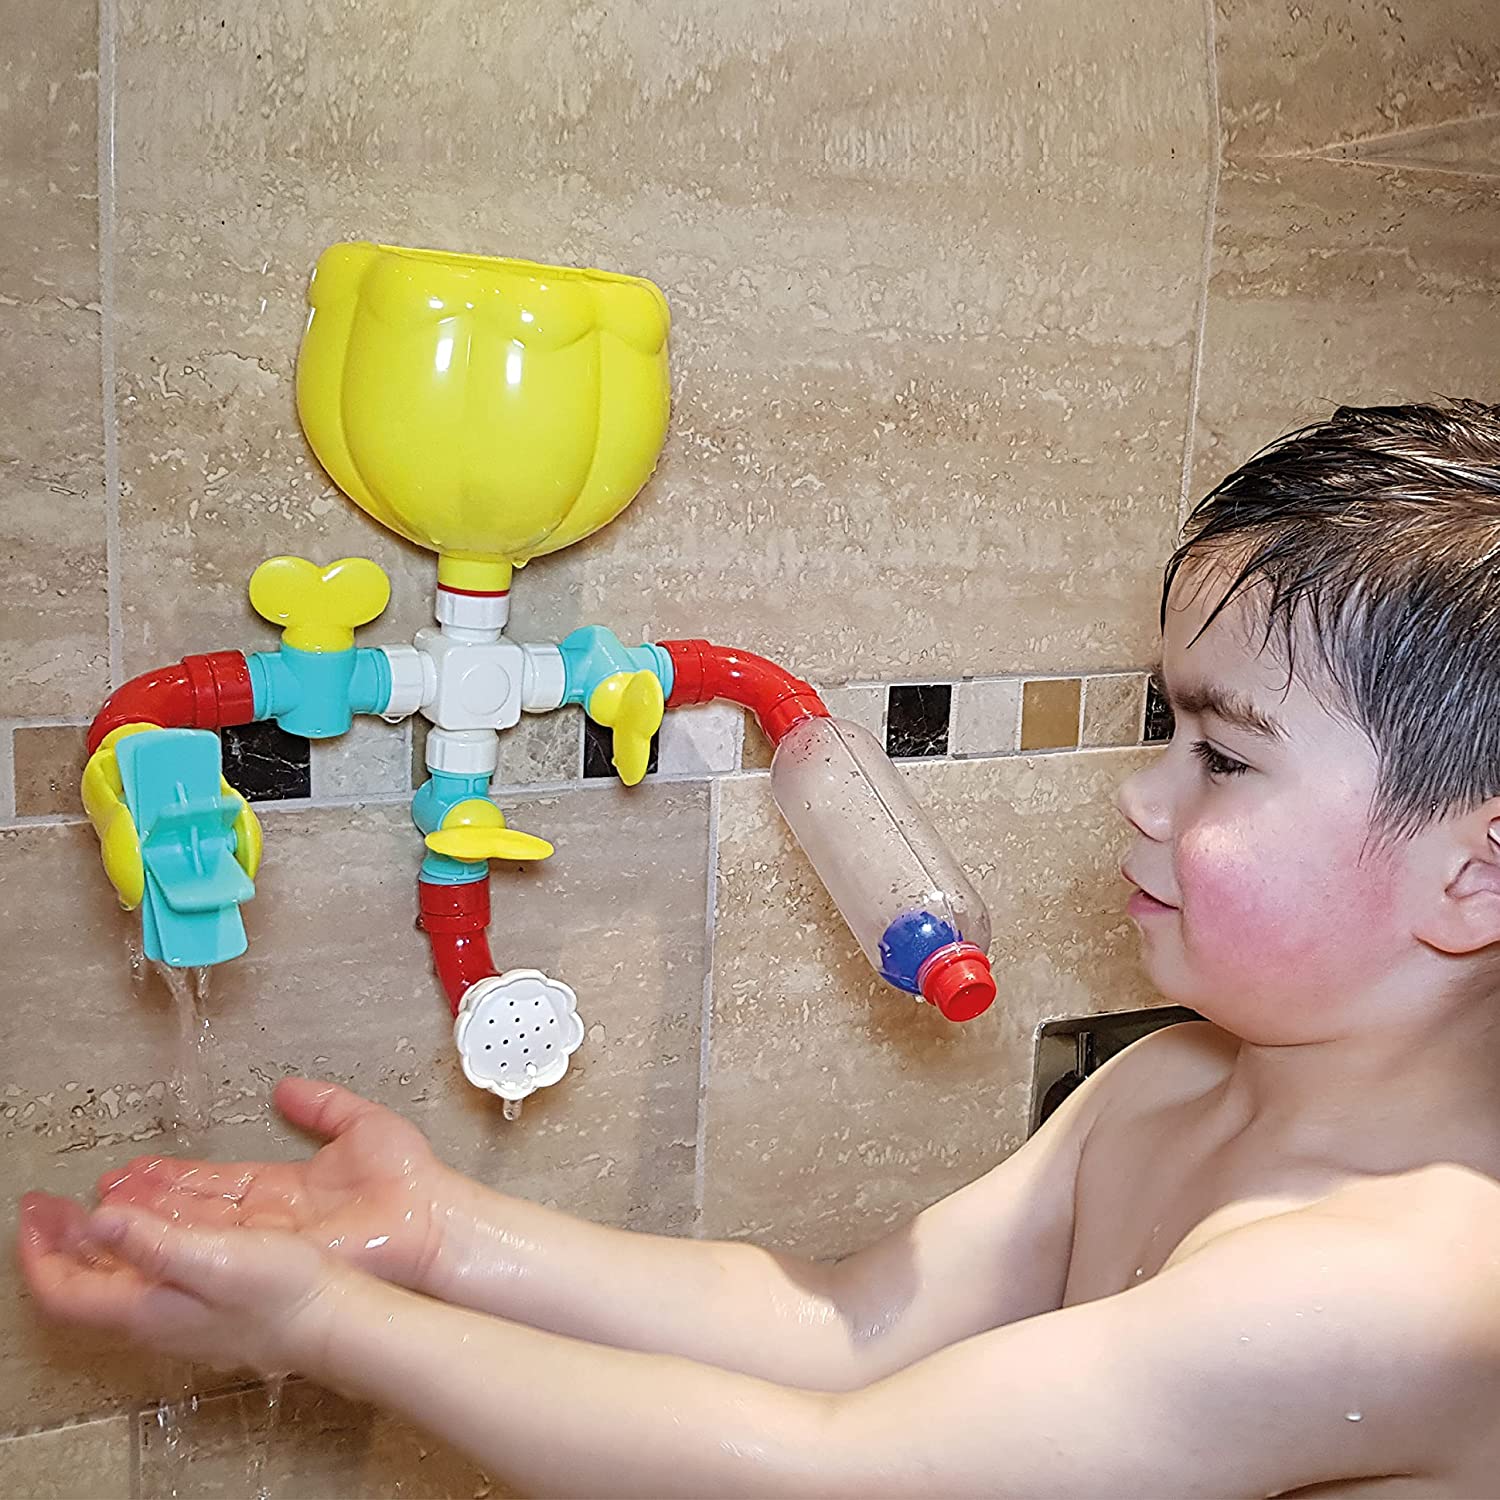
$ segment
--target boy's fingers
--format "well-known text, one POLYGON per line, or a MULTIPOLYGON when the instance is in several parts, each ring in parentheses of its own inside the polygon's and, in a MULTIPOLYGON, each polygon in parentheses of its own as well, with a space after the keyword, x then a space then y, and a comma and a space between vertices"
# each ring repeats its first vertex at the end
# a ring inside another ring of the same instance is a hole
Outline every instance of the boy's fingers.
POLYGON ((380 1110, 380 1106, 334 1083, 297 1077, 283 1079, 277 1086, 273 1096, 277 1108, 289 1122, 328 1140, 343 1134, 361 1117, 380 1110))
POLYGON ((106 1206, 95 1213, 87 1223, 90 1239, 119 1256, 152 1280, 169 1282, 197 1295, 212 1299, 222 1293, 230 1263, 223 1234, 176 1226, 140 1210, 106 1206))

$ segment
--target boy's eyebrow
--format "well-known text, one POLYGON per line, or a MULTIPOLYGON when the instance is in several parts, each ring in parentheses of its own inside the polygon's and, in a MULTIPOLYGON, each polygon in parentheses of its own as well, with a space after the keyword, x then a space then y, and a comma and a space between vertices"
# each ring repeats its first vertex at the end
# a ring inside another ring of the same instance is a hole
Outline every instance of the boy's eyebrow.
POLYGON ((1281 740, 1286 738, 1286 731, 1278 721, 1260 711, 1245 697, 1212 683, 1195 684, 1172 691, 1168 688, 1162 668, 1159 664, 1149 674, 1158 692, 1176 713, 1194 716, 1212 715, 1224 723, 1261 738, 1281 740))

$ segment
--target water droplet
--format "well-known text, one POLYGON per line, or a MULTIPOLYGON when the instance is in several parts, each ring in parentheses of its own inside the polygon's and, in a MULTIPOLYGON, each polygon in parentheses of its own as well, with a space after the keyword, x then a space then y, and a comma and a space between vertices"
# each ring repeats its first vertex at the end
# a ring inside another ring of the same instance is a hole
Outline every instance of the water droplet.
POLYGON ((1356 1423, 1362 1421, 1362 1413, 1358 1411, 1345 1412, 1345 1419, 1350 1422, 1356 1423))
POLYGON ((1248 1335, 1241 1335, 1238 1342, 1247 1345, 1252 1341, 1248 1335))
POLYGON ((1144 1267, 1137 1267, 1134 1272, 1134 1277, 1138 1279, 1142 1277, 1144 1273, 1144 1267))

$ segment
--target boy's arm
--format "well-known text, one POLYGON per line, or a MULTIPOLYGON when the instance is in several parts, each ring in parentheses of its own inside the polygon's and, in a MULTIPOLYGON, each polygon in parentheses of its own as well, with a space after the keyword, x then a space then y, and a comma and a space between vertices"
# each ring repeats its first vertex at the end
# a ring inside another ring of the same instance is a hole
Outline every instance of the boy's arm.
POLYGON ((889 1496, 1245 1496, 1364 1476, 1439 1474, 1456 1429, 1500 1394, 1500 1342, 1491 1287, 1488 1311, 1449 1279, 1476 1268, 1446 1265, 1435 1277, 1430 1256, 1359 1220, 1304 1210, 1227 1234, 1140 1288, 980 1335, 859 1392, 838 1395, 794 1390, 678 1359, 594 1347, 433 1304, 363 1277, 342 1283, 321 1318, 306 1373, 347 1392, 397 1410, 463 1448, 491 1472, 531 1494, 889 1496))
POLYGON ((869 1247, 836 1263, 819 1263, 737 1242, 702 1242, 613 1229, 469 1184, 418 1291, 551 1332, 624 1349, 669 1354, 808 1389, 845 1390, 863 1386, 972 1334, 1056 1308, 1064 1292, 1073 1228, 1074 1187, 1082 1144, 1097 1109, 1097 1097, 1118 1058, 1072 1095, 1034 1138, 1004 1162, 869 1247))

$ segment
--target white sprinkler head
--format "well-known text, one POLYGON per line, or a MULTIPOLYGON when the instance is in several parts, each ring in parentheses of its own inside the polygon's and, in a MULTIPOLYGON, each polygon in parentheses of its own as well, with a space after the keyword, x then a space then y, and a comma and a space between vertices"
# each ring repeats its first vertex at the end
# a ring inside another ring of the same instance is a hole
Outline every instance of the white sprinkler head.
POLYGON ((570 1056, 583 1041, 584 1027, 577 1013, 577 997, 570 987, 534 969, 519 969, 479 980, 465 992, 453 1034, 465 1075, 474 1085, 509 1101, 521 1101, 539 1088, 557 1083, 567 1071, 570 1056))

